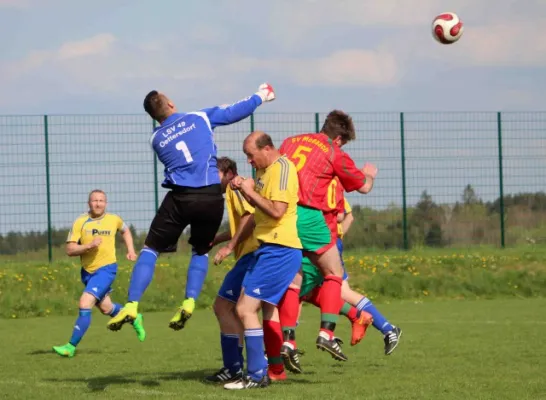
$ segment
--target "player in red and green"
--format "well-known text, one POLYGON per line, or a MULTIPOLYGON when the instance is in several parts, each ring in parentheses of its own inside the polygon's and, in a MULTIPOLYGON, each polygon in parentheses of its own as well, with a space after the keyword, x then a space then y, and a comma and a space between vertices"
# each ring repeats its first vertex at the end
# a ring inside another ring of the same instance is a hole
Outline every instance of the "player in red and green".
MULTIPOLYGON (((329 113, 320 132, 297 135, 285 139, 280 148, 281 153, 287 155, 296 165, 299 180, 298 233, 306 255, 320 270, 324 277, 320 298, 321 320, 319 335, 316 342, 317 348, 327 351, 337 360, 346 361, 347 359, 334 336, 334 332, 340 309, 341 288, 343 273, 339 252, 336 246, 337 234, 337 218, 335 213, 323 214, 326 210, 325 200, 331 180, 337 176, 347 192, 357 191, 366 195, 372 188, 375 176, 373 170, 358 169, 352 159, 340 147, 356 137, 354 125, 350 116, 342 111, 335 110, 329 113)), ((299 308, 299 294, 298 283, 296 280, 287 291, 279 308, 282 323, 285 328, 285 338, 294 341, 290 336, 290 330, 296 326, 299 308)))

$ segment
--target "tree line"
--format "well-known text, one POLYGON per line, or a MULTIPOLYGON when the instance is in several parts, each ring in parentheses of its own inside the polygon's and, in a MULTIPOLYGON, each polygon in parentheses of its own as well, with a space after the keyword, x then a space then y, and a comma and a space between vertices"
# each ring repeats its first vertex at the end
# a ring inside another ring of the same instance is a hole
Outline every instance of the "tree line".
MULTIPOLYGON (((410 247, 419 246, 441 247, 477 245, 499 245, 501 230, 500 218, 501 206, 500 198, 490 202, 485 202, 480 199, 471 185, 467 185, 464 189, 460 200, 454 204, 439 204, 425 191, 421 194, 419 202, 415 206, 407 208, 407 239, 410 247)), ((355 220, 345 240, 345 249, 369 248, 404 248, 403 219, 403 211, 400 206, 393 204, 382 211, 356 205, 353 209, 355 220)), ((535 192, 503 196, 506 245, 529 243, 533 244, 546 243, 546 192, 535 192)), ((10 255, 23 252, 32 252, 48 249, 48 231, 32 232, 10 232, 0 236, 0 255, 10 255)), ((52 247, 64 246, 68 233, 69 227, 51 230, 52 247)), ((135 227, 130 225, 136 248, 142 248, 146 233, 137 233, 135 227)), ((181 251, 185 250, 188 237, 185 234, 180 243, 181 251)), ((117 240, 118 246, 123 248, 123 241, 117 240)), ((220 230, 227 230, 227 221, 220 230)))

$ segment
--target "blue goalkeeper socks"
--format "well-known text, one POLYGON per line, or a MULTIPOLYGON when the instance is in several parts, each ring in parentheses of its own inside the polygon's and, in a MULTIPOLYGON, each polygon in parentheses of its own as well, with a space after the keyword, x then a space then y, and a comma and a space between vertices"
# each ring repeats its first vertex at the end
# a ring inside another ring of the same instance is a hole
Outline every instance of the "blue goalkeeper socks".
POLYGON ((145 247, 141 252, 133 269, 128 293, 128 302, 139 302, 146 289, 153 279, 156 261, 157 261, 158 253, 153 250, 145 247))
POLYGON ((394 328, 388 321, 376 308, 373 304, 367 297, 363 297, 356 306, 357 310, 367 312, 372 315, 373 319, 373 326, 384 334, 394 329, 394 328))
POLYGON ((208 254, 202 255, 198 255, 192 250, 192 255, 189 266, 187 276, 186 290, 185 297, 190 298, 197 299, 202 289, 208 270, 208 254))
POLYGON ((79 308, 79 315, 74 326, 72 335, 69 341, 75 348, 79 343, 85 334, 89 327, 91 322, 91 309, 85 309, 79 308))

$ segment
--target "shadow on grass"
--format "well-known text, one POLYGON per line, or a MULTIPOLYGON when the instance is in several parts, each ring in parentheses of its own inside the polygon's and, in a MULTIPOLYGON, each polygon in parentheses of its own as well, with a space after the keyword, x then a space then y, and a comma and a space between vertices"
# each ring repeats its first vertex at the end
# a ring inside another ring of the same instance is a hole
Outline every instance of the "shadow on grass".
MULTIPOLYGON (((47 349, 38 349, 27 353, 27 355, 32 356, 49 354, 53 354, 56 355, 56 353, 51 349, 45 350, 47 349)), ((93 349, 85 349, 81 350, 77 350, 77 356, 91 354, 100 354, 105 353, 101 350, 93 349)), ((115 351, 108 351, 107 353, 111 354, 115 353, 116 354, 120 354, 127 353, 130 351, 126 350, 119 350, 115 351)))
MULTIPOLYGON (((204 380, 205 376, 213 374, 216 371, 208 369, 165 373, 151 373, 145 374, 136 372, 128 373, 121 375, 110 375, 104 376, 58 379, 54 378, 44 379, 45 382, 54 383, 77 383, 86 384, 89 390, 93 392, 100 392, 105 391, 109 386, 124 385, 138 385, 148 388, 153 388, 161 386, 161 382, 180 381, 192 381, 201 383, 207 386, 216 386, 218 385, 209 383, 204 380)), ((273 384, 281 384, 285 385, 298 384, 317 384, 321 382, 307 380, 301 375, 296 376, 291 375, 287 381, 273 384)))

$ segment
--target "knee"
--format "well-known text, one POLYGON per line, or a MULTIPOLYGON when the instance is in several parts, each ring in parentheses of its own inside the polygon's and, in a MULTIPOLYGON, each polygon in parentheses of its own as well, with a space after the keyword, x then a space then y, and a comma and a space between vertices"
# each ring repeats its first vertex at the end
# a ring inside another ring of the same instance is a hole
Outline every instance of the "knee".
POLYGON ((209 245, 199 244, 200 245, 195 245, 192 247, 192 251, 193 255, 203 256, 208 254, 207 253, 211 250, 211 247, 209 245))
POLYGON ((217 297, 213 305, 213 310, 217 318, 220 319, 229 315, 233 314, 234 308, 235 308, 234 304, 220 297, 217 297))
POLYGON ((93 296, 88 293, 84 293, 80 298, 79 303, 79 308, 82 309, 91 309, 96 304, 96 300, 93 296))
POLYGON ((252 310, 251 310, 244 306, 244 304, 240 303, 236 305, 236 314, 238 318, 242 321, 243 321, 247 318, 252 314, 252 310))

